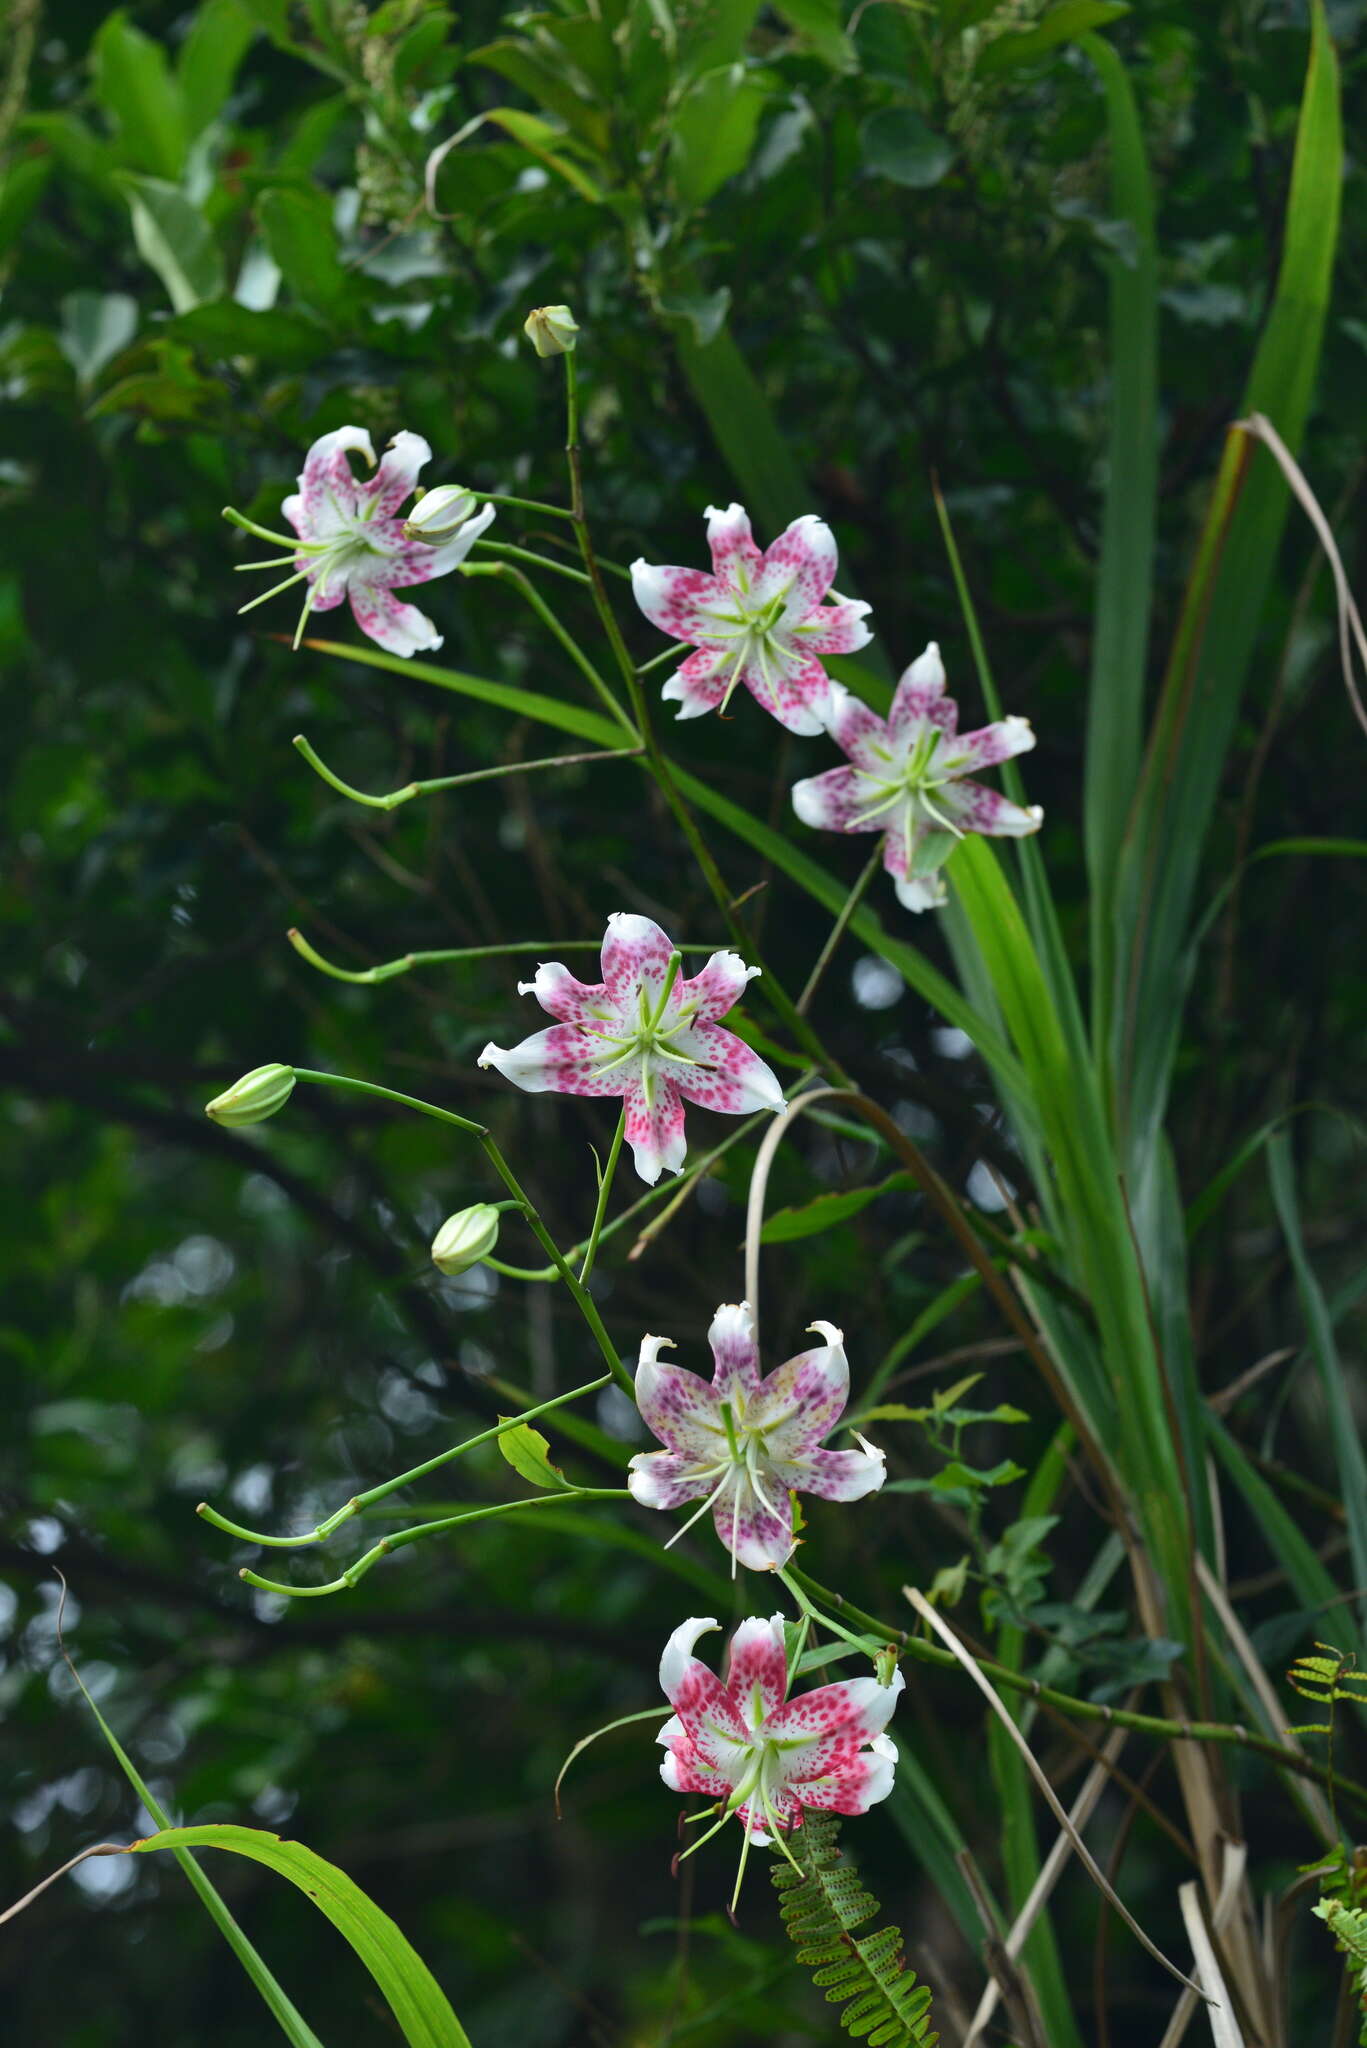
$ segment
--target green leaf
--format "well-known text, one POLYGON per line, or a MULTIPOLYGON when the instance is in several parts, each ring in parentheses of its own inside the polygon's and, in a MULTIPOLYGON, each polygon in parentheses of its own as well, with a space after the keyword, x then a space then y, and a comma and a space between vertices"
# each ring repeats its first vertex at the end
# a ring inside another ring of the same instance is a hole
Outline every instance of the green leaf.
POLYGON ((859 1214, 881 1195, 895 1188, 907 1188, 915 1185, 909 1173, 897 1172, 877 1185, 822 1194, 805 1204, 776 1211, 764 1224, 760 1241, 764 1244, 790 1242, 821 1234, 859 1214))
POLYGON ((843 25, 839 0, 775 0, 775 11, 831 70, 846 75, 859 68, 858 52, 843 25))
POLYGON ((760 117, 773 87, 768 73, 749 71, 738 62, 699 76, 676 107, 672 124, 672 157, 675 186, 681 203, 688 209, 700 206, 749 161, 760 117))
MULTIPOLYGON (((562 1472, 550 1462, 548 1439, 529 1424, 523 1423, 497 1438, 498 1450, 518 1475, 531 1484, 545 1490, 556 1491, 567 1490, 567 1483, 562 1472)), ((500 1423, 510 1418, 500 1417, 500 1423)))
POLYGON ((659 310, 669 319, 687 321, 694 345, 704 348, 714 341, 723 328, 732 301, 729 287, 724 286, 711 293, 663 293, 658 300, 659 310))
POLYGON ((400 1929, 344 1872, 304 1846, 263 1831, 225 1824, 167 1829, 131 1844, 132 1853, 142 1854, 169 1849, 217 1848, 244 1856, 286 1878, 308 1897, 344 1936, 377 1985, 410 2048, 470 2048, 469 2039, 441 1989, 400 1929))
POLYGON ((931 1485, 936 1490, 992 1488, 1012 1483, 1025 1475, 1025 1469, 1010 1459, 1001 1461, 992 1468, 974 1468, 958 1460, 951 1461, 932 1479, 931 1485))
POLYGON ((249 308, 227 298, 200 306, 166 323, 169 336, 189 343, 200 355, 214 361, 238 356, 261 358, 275 369, 300 369, 309 367, 333 350, 334 340, 323 326, 300 314, 271 309, 249 308))
POLYGON ((62 324, 58 339, 82 386, 90 385, 108 362, 131 342, 139 326, 137 302, 127 294, 80 291, 68 294, 61 302, 62 324))
POLYGON ((1002 35, 983 46, 976 59, 975 70, 981 76, 993 76, 1037 62, 1062 44, 1126 15, 1131 9, 1121 0, 1061 0, 1031 28, 1002 35))
POLYGON ((603 203, 603 192, 597 183, 564 150, 565 134, 537 116, 517 108, 499 107, 480 114, 461 131, 462 136, 471 133, 484 122, 494 122, 510 138, 594 205, 603 203))
POLYGON ((220 296, 224 288, 223 261, 210 229, 203 216, 178 187, 156 178, 122 174, 118 180, 130 207, 135 243, 141 256, 160 278, 177 313, 183 313, 204 301, 220 296))
POLYGON ((194 15, 179 57, 176 73, 189 136, 197 137, 221 111, 232 91, 240 64, 262 26, 239 0, 205 0, 194 15))
POLYGON ((294 297, 326 317, 336 311, 352 283, 338 255, 330 196, 322 190, 279 187, 266 190, 259 198, 257 212, 265 242, 294 297))
POLYGON ((955 156, 952 146, 909 107, 886 107, 872 114, 863 124, 860 135, 861 153, 867 169, 905 187, 924 190, 941 182, 955 156))
POLYGON ((17 241, 39 201, 55 166, 55 158, 50 155, 19 156, 0 177, 0 256, 4 255, 17 241))
MULTIPOLYGON (((490 68, 530 98, 537 106, 563 123, 565 128, 600 155, 607 152, 611 143, 611 128, 605 112, 585 99, 562 64, 557 68, 548 58, 520 39, 501 39, 473 51, 466 62, 490 68)), ((557 131, 547 128, 546 133, 554 140, 557 131)))
POLYGON ((162 45, 135 28, 121 9, 105 18, 92 44, 95 96, 116 124, 123 160, 136 170, 173 181, 179 177, 187 154, 189 137, 184 106, 162 45))

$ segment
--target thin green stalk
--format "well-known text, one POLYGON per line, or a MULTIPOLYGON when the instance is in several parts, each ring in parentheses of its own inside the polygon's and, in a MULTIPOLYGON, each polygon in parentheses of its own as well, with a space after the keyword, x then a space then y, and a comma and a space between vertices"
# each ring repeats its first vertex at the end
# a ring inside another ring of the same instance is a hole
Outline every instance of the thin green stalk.
POLYGON ((828 966, 858 906, 877 873, 882 857, 882 842, 880 836, 865 867, 853 886, 833 925, 796 1004, 797 1014, 805 1016, 828 966))
POLYGON ((591 660, 564 626, 523 571, 509 560, 487 563, 464 563, 459 572, 466 577, 484 575, 500 577, 512 582, 580 670, 609 714, 634 738, 638 737, 627 715, 591 660))
MULTIPOLYGON (((548 957, 567 952, 600 952, 602 940, 557 939, 543 941, 519 940, 472 947, 415 951, 364 970, 348 970, 331 963, 294 927, 285 934, 294 950, 312 966, 332 978, 349 983, 367 985, 383 982, 422 966, 501 957, 519 954, 538 954, 548 957)), ((683 953, 709 954, 716 949, 709 941, 681 946, 683 953)))
POLYGON ((427 1476, 467 1452, 504 1437, 527 1422, 602 1389, 610 1382, 608 1374, 526 1409, 499 1424, 354 1497, 309 1532, 289 1537, 273 1536, 238 1525, 201 1501, 195 1512, 213 1526, 238 1539, 267 1547, 296 1548, 324 1541, 341 1526, 400 1489, 427 1476))
POLYGON ((512 495, 479 491, 474 491, 470 494, 481 502, 524 510, 545 516, 551 516, 562 519, 570 519, 572 515, 569 508, 540 501, 535 501, 512 495))
POLYGON ((608 1154, 608 1159, 600 1177, 597 1203, 588 1241, 579 1275, 580 1284, 586 1284, 590 1276, 602 1234, 607 1203, 619 1159, 625 1130, 626 1108, 624 1101, 608 1154))
POLYGON ((364 806, 389 812, 420 796, 523 773, 611 760, 637 758, 641 748, 599 750, 505 763, 452 776, 414 781, 396 790, 377 796, 368 794, 347 783, 326 766, 304 735, 296 735, 291 743, 325 783, 345 797, 364 806))
POLYGON ((385 1536, 334 1581, 318 1586, 301 1586, 268 1580, 244 1567, 239 1572, 239 1577, 256 1588, 289 1598, 321 1597, 352 1589, 373 1566, 393 1551, 455 1527, 579 1499, 630 1498, 629 1489, 568 1487, 526 1499, 501 1503, 414 1526, 385 1536))
MULTIPOLYGON (((587 585, 590 580, 584 572, 570 565, 510 543, 492 542, 482 537, 474 544, 477 549, 505 560, 525 562, 550 571, 581 585, 587 585)), ((264 538, 276 538, 263 534, 264 538)))

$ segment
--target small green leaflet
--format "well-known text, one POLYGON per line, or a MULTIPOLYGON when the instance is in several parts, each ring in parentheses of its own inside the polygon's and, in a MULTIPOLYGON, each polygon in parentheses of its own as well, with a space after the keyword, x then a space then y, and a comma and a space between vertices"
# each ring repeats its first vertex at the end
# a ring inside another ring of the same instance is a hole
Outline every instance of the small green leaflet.
POLYGON ((893 1189, 913 1188, 915 1184, 910 1173, 898 1172, 876 1185, 819 1195, 806 1204, 777 1211, 765 1224, 761 1234, 761 1244, 788 1242, 820 1234, 856 1216, 882 1194, 893 1189))
MULTIPOLYGON (((541 1433, 523 1422, 497 1439, 499 1451, 518 1475, 531 1484, 544 1490, 568 1491, 568 1483, 561 1472, 550 1462, 548 1441, 541 1433)), ((500 1423, 511 1419, 500 1417, 500 1423)))

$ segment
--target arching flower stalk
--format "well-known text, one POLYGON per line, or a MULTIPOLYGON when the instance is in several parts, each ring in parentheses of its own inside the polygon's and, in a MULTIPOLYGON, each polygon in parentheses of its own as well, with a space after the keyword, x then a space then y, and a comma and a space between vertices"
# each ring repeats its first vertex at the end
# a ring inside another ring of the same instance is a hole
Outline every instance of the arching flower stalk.
POLYGON ((669 1540, 675 1543, 710 1507, 717 1534, 732 1556, 732 1568, 774 1569, 786 1564, 795 1546, 791 1494, 801 1490, 831 1501, 853 1501, 882 1486, 885 1475, 884 1454, 860 1436, 860 1448, 838 1451, 819 1448, 849 1401, 849 1372, 841 1332, 827 1322, 810 1326, 826 1340, 761 1378, 753 1319, 748 1303, 721 1305, 708 1332, 716 1370, 711 1385, 691 1372, 658 1359, 670 1339, 644 1337, 634 1382, 639 1410, 647 1426, 667 1448, 632 1456, 627 1480, 636 1501, 663 1510, 701 1499, 696 1514, 669 1540))
POLYGON ((682 977, 680 956, 658 924, 641 916, 617 912, 610 917, 601 952, 601 983, 582 984, 559 962, 542 963, 532 981, 517 985, 559 1021, 507 1051, 489 1043, 478 1060, 527 1091, 624 1098, 626 1136, 640 1177, 653 1185, 663 1168, 680 1173, 686 1157, 685 1102, 734 1115, 785 1107, 781 1086, 768 1066, 742 1040, 718 1024, 760 969, 746 966, 735 953, 718 950, 692 978, 682 977))
POLYGON ((795 734, 815 734, 823 731, 831 684, 819 656, 854 652, 870 641, 866 603, 841 599, 832 589, 838 552, 830 528, 814 514, 797 519, 762 553, 754 541, 747 513, 735 503, 724 510, 707 508, 713 572, 635 561, 631 570, 635 599, 647 618, 671 636, 696 647, 662 689, 663 699, 680 703, 679 719, 697 717, 715 708, 724 714, 735 689, 742 683, 765 709, 795 734))
POLYGON ((734 1910, 751 1844, 772 1845, 793 1860, 783 1838, 802 1823, 804 1809, 858 1816, 889 1795, 894 1781, 896 1749, 884 1731, 906 1682, 897 1668, 886 1686, 872 1676, 825 1685, 790 1700, 783 1616, 743 1620, 731 1638, 724 1681, 691 1653, 700 1635, 719 1626, 713 1618, 690 1618, 671 1634, 661 1659, 660 1684, 675 1712, 656 1737, 667 1752, 660 1766, 664 1783, 676 1793, 697 1793, 713 1801, 716 1823, 684 1853, 690 1855, 735 1815, 744 1829, 744 1842, 730 1909, 734 1910))
POLYGON ((967 777, 1035 747, 1035 736, 1028 720, 1014 716, 967 734, 957 734, 958 705, 944 694, 945 672, 934 641, 901 677, 886 722, 839 684, 832 685, 828 730, 852 763, 795 784, 792 805, 804 824, 845 833, 882 832, 884 865, 904 906, 914 912, 937 906, 945 900, 945 885, 938 872, 957 842, 968 833, 1022 836, 1038 831, 1044 813, 1037 805, 1024 808, 967 777))
POLYGON ((444 486, 441 501, 446 517, 430 539, 421 537, 425 521, 417 514, 406 524, 401 508, 416 488, 418 472, 432 455, 425 439, 405 430, 395 436, 371 479, 357 477, 348 454, 358 450, 373 469, 376 461, 369 433, 347 425, 322 436, 309 448, 296 492, 285 499, 282 510, 296 537, 270 532, 228 507, 224 516, 246 530, 288 549, 283 556, 237 566, 245 570, 290 567, 293 573, 240 609, 245 612, 303 580, 308 586, 293 643, 297 647, 310 613, 332 610, 348 597, 358 626, 377 643, 399 656, 442 647, 443 639, 422 611, 395 598, 394 590, 430 581, 456 570, 497 514, 491 503, 476 511, 474 497, 444 486), (452 514, 464 496, 466 515, 452 525, 452 514))

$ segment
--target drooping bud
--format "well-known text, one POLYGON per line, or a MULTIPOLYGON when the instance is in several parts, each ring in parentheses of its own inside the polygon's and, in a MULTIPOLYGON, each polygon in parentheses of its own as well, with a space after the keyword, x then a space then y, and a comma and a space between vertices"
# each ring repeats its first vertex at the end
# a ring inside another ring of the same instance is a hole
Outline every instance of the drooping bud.
POLYGON ((441 1227, 432 1243, 431 1256, 435 1265, 447 1276, 456 1276, 477 1265, 493 1251, 498 1239, 500 1222, 499 1211, 490 1204, 477 1204, 450 1216, 441 1227))
POLYGON ((477 501, 473 493, 460 485, 443 485, 421 494, 403 524, 402 533, 405 540, 440 545, 453 537, 476 510, 477 501))
POLYGON ((569 308, 563 305, 534 308, 524 324, 524 332, 531 341, 538 355, 544 357, 568 353, 574 350, 579 328, 569 308))
POLYGON ((295 1086, 295 1072, 291 1067, 272 1062, 252 1070, 206 1105, 206 1114, 223 1126, 236 1127, 256 1124, 276 1114, 288 1100, 295 1086))

